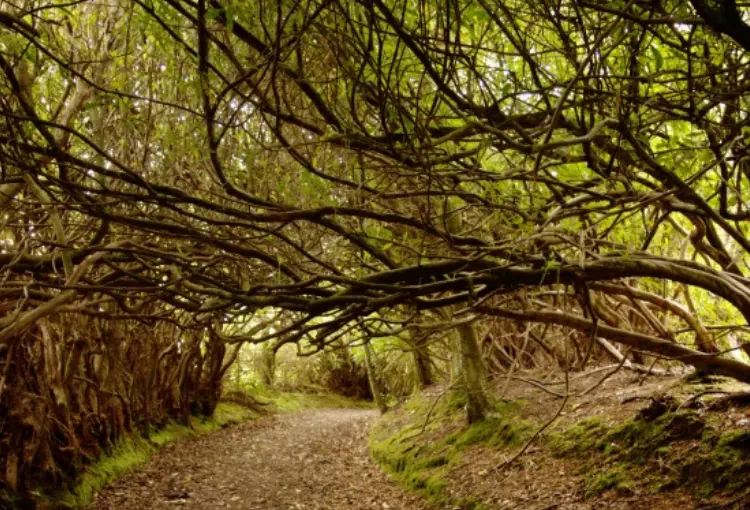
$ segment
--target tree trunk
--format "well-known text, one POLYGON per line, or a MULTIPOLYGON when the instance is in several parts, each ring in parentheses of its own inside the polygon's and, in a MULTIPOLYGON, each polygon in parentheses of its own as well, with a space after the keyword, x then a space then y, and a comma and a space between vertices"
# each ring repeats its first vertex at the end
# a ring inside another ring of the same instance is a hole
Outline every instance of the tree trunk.
POLYGON ((260 378, 262 384, 268 387, 273 387, 275 380, 275 374, 276 362, 274 349, 264 344, 261 350, 261 355, 260 378))
POLYGON ((375 402, 381 414, 386 412, 388 408, 383 397, 383 393, 375 366, 374 359, 374 354, 371 346, 369 342, 364 344, 365 356, 365 361, 368 379, 371 391, 375 402))
POLYGON ((457 343, 458 351, 453 355, 459 357, 460 361, 462 381, 462 388, 466 395, 467 401, 467 420, 469 424, 484 420, 489 409, 489 402, 487 396, 487 377, 479 346, 475 327, 473 323, 467 323, 457 326, 457 343))
POLYGON ((416 334, 411 337, 410 343, 415 366, 417 389, 422 389, 433 384, 433 376, 430 355, 426 337, 422 335, 416 334))
POLYGON ((241 382, 242 370, 242 366, 241 351, 242 350, 238 351, 237 356, 235 360, 235 366, 236 370, 235 375, 235 383, 238 388, 241 382))
MULTIPOLYGON (((487 395, 487 378, 475 327, 473 322, 463 323, 456 327, 456 341, 451 368, 451 376, 452 382, 465 392, 467 400, 467 420, 469 424, 484 420, 490 407, 487 395)), ((460 234, 463 222, 458 199, 452 198, 449 202, 445 219, 445 225, 448 232, 453 235, 460 234)), ((454 318, 455 306, 450 308, 449 318, 454 318)))

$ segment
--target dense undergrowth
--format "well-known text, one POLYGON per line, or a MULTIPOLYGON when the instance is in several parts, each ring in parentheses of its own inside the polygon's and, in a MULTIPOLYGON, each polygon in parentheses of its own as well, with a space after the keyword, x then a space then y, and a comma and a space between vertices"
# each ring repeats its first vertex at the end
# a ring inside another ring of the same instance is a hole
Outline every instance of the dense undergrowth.
MULTIPOLYGON (((750 430, 726 425, 721 412, 684 408, 673 397, 655 398, 643 409, 627 416, 592 416, 571 420, 564 417, 540 437, 527 455, 532 465, 547 462, 552 458, 563 460, 578 485, 576 499, 583 501, 598 497, 648 497, 680 490, 696 502, 725 504, 734 509, 750 490, 750 430)), ((370 444, 372 457, 395 479, 408 488, 420 491, 436 506, 466 509, 495 508, 480 497, 471 495, 472 487, 455 490, 456 471, 472 468, 460 460, 472 446, 475 460, 479 448, 485 458, 509 459, 534 433, 544 420, 534 421, 524 410, 526 401, 496 402, 490 420, 468 426, 463 422, 462 400, 456 396, 420 394, 384 416, 372 430, 370 444)), ((483 468, 482 476, 496 477, 499 483, 506 475, 492 472, 502 462, 496 462, 494 468, 483 468)))

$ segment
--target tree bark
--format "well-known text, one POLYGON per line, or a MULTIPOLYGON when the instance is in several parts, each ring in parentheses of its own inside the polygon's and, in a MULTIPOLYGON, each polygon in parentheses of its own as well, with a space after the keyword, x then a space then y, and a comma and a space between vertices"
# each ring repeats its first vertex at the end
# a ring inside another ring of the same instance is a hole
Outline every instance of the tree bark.
POLYGON ((369 342, 364 344, 366 370, 370 387, 375 402, 382 415, 388 408, 386 403, 383 397, 383 393, 375 366, 374 359, 374 352, 369 342))
POLYGON ((433 378, 431 362, 428 344, 427 345, 426 337, 417 333, 412 336, 410 340, 416 376, 417 389, 422 389, 433 384, 433 378))
MULTIPOLYGON (((473 321, 459 324, 456 328, 457 337, 456 350, 452 367, 452 371, 458 371, 451 376, 459 376, 459 387, 463 386, 467 400, 467 421, 471 424, 485 419, 489 406, 486 392, 487 384, 487 377, 475 328, 473 321), (458 366, 455 365, 459 359, 458 366)), ((452 235, 460 234, 463 221, 462 215, 457 199, 452 199, 447 205, 447 213, 445 217, 446 230, 452 235)), ((450 316, 455 315, 456 307, 452 306, 450 316)))
POLYGON ((261 349, 261 355, 260 378, 262 384, 268 387, 273 387, 275 380, 275 370, 276 366, 275 353, 272 347, 266 344, 264 344, 261 349))
POLYGON ((487 396, 487 376, 478 342, 475 326, 473 322, 461 324, 456 327, 459 352, 461 363, 461 373, 463 380, 463 384, 467 399, 467 422, 471 424, 485 419, 489 408, 489 402, 487 396))

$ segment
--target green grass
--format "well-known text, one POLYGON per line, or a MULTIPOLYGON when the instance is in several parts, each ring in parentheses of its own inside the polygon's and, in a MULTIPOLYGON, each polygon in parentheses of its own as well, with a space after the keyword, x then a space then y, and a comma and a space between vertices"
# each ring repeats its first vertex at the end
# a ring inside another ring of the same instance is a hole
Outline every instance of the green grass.
POLYGON ((121 441, 107 454, 103 456, 86 470, 72 491, 62 497, 60 503, 71 508, 81 508, 90 504, 96 492, 108 484, 132 471, 136 467, 146 462, 149 457, 159 448, 146 439, 135 437, 127 437, 121 441))
POLYGON ((252 394, 260 400, 269 403, 272 410, 276 412, 292 412, 314 408, 369 408, 374 407, 374 403, 363 401, 355 401, 342 396, 328 393, 322 393, 285 392, 268 388, 259 387, 252 390, 252 394))
POLYGON ((210 418, 192 417, 191 427, 173 422, 150 434, 148 438, 133 436, 127 437, 120 441, 112 450, 86 469, 73 489, 65 495, 54 498, 57 504, 71 508, 81 508, 89 505, 97 491, 132 471, 147 461, 151 455, 167 444, 186 438, 218 430, 225 427, 258 418, 258 414, 244 407, 232 403, 222 402, 217 406, 214 416, 210 418))

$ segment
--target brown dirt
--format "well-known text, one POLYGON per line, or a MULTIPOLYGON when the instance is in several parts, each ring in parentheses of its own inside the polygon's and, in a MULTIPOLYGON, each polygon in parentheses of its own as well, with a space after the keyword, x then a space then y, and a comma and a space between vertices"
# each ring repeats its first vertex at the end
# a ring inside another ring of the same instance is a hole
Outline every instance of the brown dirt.
POLYGON ((202 509, 284 510, 351 509, 371 510, 396 509, 424 509, 429 508, 420 497, 405 492, 388 479, 368 457, 366 436, 370 424, 377 416, 377 412, 370 410, 332 409, 316 409, 261 420, 170 445, 161 450, 141 469, 99 493, 89 510, 202 509))
MULTIPOLYGON (((447 475, 447 492, 456 498, 473 497, 488 508, 500 510, 520 509, 527 510, 623 510, 638 509, 661 510, 690 510, 704 507, 689 491, 680 489, 670 493, 650 494, 642 491, 628 495, 607 491, 592 499, 585 499, 582 488, 586 474, 579 460, 557 458, 537 441, 511 467, 504 469, 497 468, 516 453, 517 449, 499 449, 477 445, 463 452, 460 465, 447 475)), ((606 379, 596 390, 587 395, 570 398, 556 422, 547 430, 559 430, 584 418, 597 416, 610 425, 620 423, 633 417, 638 411, 649 405, 649 397, 666 393, 684 398, 691 393, 681 377, 676 376, 644 378, 640 375, 623 370, 606 379)), ((520 415, 533 423, 543 423, 556 414, 562 400, 527 383, 516 380, 509 384, 504 393, 497 391, 506 387, 504 380, 498 380, 494 390, 510 400, 521 399, 527 403, 520 415)), ((607 370, 594 370, 571 377, 570 392, 581 393, 595 385, 607 374, 607 370)), ((745 414, 736 410, 730 410, 723 415, 730 424, 742 419, 745 414)), ((723 389, 734 391, 746 391, 748 386, 726 381, 723 389)), ((750 509, 750 501, 725 507, 729 509, 750 509)), ((564 384, 549 386, 559 392, 564 392, 564 384)), ((721 498, 717 497, 713 503, 721 509, 721 498)), ((534 379, 534 374, 525 374, 526 378, 534 379)))
MULTIPOLYGON (((637 486, 632 492, 608 490, 595 497, 585 498, 584 481, 589 475, 585 459, 555 457, 545 444, 543 436, 531 445, 524 455, 507 468, 499 467, 519 451, 520 446, 504 447, 477 445, 468 447, 462 452, 460 461, 441 477, 446 482, 445 493, 455 501, 469 500, 482 504, 481 508, 496 510, 692 510, 700 509, 750 510, 750 499, 729 503, 732 497, 715 496, 711 502, 700 500, 684 488, 655 495, 637 486)), ((569 382, 572 396, 554 423, 545 434, 561 430, 582 419, 597 416, 603 423, 613 426, 632 418, 642 409, 650 405, 650 397, 665 394, 676 396, 680 401, 705 388, 686 385, 682 374, 660 377, 646 377, 623 370, 613 374, 611 367, 572 375, 569 382), (596 390, 584 395, 580 395, 596 385, 596 390), (612 374, 603 382, 602 377, 612 374)), ((492 391, 497 399, 520 400, 526 402, 519 412, 520 416, 536 428, 556 415, 563 400, 519 379, 508 381, 500 377, 493 381, 492 391)), ((449 434, 466 427, 462 417, 421 433, 417 446, 438 441, 449 434)), ((718 414, 723 422, 711 422, 719 430, 747 426, 750 413, 747 409, 730 409, 718 414)), ((396 408, 388 418, 388 428, 393 432, 415 421, 408 411, 396 408)), ((560 394, 566 391, 562 381, 541 380, 545 374, 530 372, 518 375, 527 381, 533 380, 560 394)), ((750 387, 726 380, 716 386, 728 391, 747 391, 750 387)), ((422 394, 432 402, 446 391, 444 386, 433 386, 422 394)), ((687 440, 683 446, 688 449, 695 445, 687 440)))

